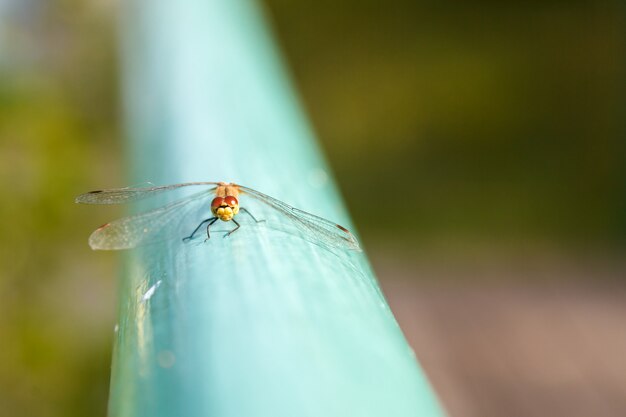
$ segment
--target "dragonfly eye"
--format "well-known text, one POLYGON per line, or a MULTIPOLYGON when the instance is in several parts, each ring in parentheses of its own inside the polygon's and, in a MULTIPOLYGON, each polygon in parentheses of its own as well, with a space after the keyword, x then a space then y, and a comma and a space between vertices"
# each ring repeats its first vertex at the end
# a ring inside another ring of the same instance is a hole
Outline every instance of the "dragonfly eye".
POLYGON ((211 210, 214 212, 212 213, 216 213, 216 211, 224 202, 224 198, 222 197, 217 197, 213 199, 211 205, 211 210))
POLYGON ((238 203, 237 199, 233 196, 228 196, 224 198, 225 203, 231 207, 235 207, 239 204, 238 203))

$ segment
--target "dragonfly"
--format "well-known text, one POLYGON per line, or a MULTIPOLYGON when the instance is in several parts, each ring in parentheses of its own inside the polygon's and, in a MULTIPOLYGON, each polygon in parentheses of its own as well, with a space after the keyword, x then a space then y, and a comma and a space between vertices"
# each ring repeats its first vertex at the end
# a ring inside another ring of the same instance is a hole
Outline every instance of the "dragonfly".
POLYGON ((164 193, 188 187, 205 187, 201 191, 152 210, 116 220, 102 225, 90 235, 89 244, 93 250, 114 250, 131 249, 157 240, 159 236, 185 232, 176 228, 181 225, 181 219, 185 217, 199 204, 208 217, 204 218, 188 236, 183 237, 182 241, 186 243, 192 240, 202 227, 206 225, 206 240, 211 239, 210 228, 218 221, 235 223, 235 227, 223 236, 228 237, 242 226, 234 218, 241 213, 245 213, 258 224, 265 221, 256 219, 249 210, 239 204, 239 196, 248 196, 273 210, 283 222, 293 225, 302 232, 305 238, 316 243, 335 248, 360 251, 359 243, 352 233, 343 226, 291 206, 279 200, 248 187, 232 183, 220 182, 189 182, 171 185, 133 188, 120 188, 91 191, 76 197, 76 203, 89 204, 120 204, 133 202, 164 193))

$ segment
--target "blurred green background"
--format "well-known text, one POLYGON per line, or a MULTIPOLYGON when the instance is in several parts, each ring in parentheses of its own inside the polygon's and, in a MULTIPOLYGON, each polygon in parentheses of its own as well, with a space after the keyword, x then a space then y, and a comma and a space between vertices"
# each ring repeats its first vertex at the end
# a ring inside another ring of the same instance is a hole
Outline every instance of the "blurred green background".
MULTIPOLYGON (((441 278, 471 286, 489 274, 457 272, 470 265, 506 265, 497 282, 544 279, 546 274, 519 273, 519 266, 554 258, 567 268, 549 267, 550 278, 568 279, 584 265, 576 280, 620 280, 624 269, 621 264, 626 226, 626 190, 624 102, 626 13, 621 1, 414 1, 304 1, 268 0, 263 3, 307 111, 318 134, 358 228, 384 284, 400 277, 416 284, 441 278), (444 273, 453 264, 456 273, 444 273)), ((115 0, 5 0, 0 3, 0 211, 0 339, 0 416, 64 416, 105 415, 115 310, 116 254, 91 252, 85 242, 92 229, 122 212, 111 207, 86 209, 73 205, 74 195, 94 188, 125 186, 116 24, 119 5, 115 0)), ((386 287, 394 308, 393 285, 386 287)))

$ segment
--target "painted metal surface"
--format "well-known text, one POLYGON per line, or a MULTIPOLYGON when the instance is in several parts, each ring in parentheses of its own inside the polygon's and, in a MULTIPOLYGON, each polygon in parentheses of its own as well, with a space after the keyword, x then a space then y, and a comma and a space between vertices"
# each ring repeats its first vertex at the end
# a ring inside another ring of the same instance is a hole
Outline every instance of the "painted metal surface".
MULTIPOLYGON (((212 229, 212 240, 186 243, 174 239, 127 252, 120 287, 120 310, 113 364, 109 414, 116 417, 203 416, 223 417, 386 416, 439 416, 444 415, 385 301, 363 252, 329 250, 290 233, 244 221, 240 230, 225 240, 212 229)), ((232 181, 250 186, 291 204, 354 229, 288 79, 257 4, 246 0, 211 1, 203 0, 134 0, 122 5, 123 75, 131 177, 129 184, 143 183, 166 184, 190 181, 232 181)), ((260 207, 255 216, 280 222, 260 207)), ((181 229, 181 238, 191 231, 181 229)))

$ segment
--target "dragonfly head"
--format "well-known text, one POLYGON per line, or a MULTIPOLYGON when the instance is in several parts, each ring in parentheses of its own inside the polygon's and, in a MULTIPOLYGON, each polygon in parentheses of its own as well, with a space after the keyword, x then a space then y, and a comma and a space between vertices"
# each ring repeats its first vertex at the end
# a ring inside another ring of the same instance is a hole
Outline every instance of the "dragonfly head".
POLYGON ((239 207, 238 200, 233 196, 228 196, 224 197, 217 197, 212 200, 211 206, 211 210, 214 215, 223 221, 228 221, 232 220, 235 215, 239 212, 239 207))

